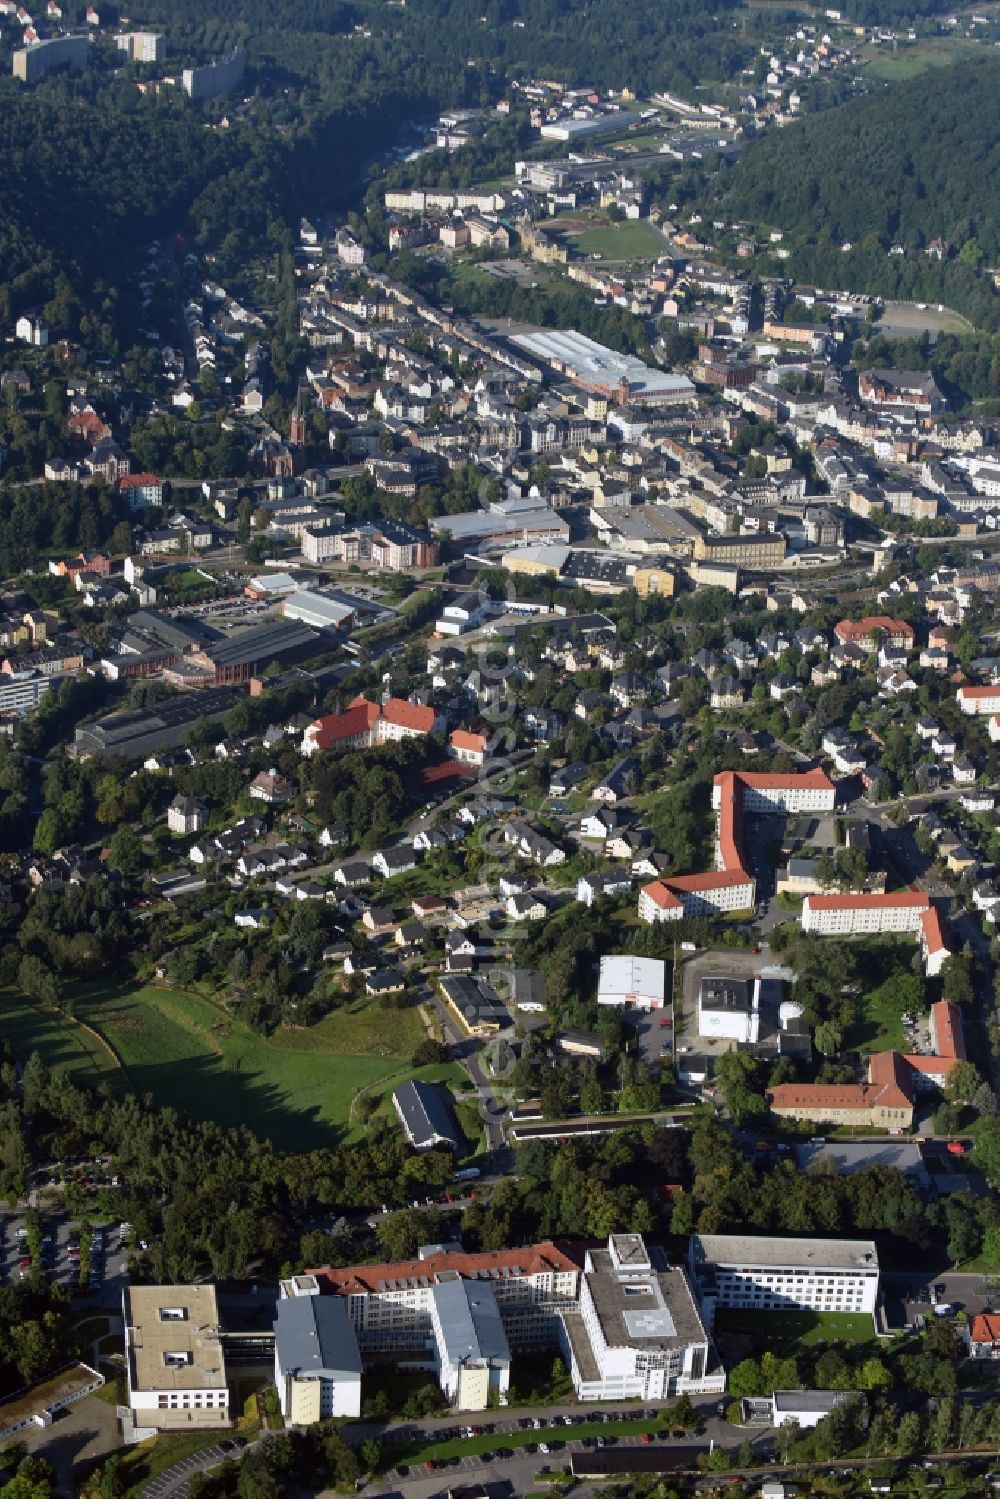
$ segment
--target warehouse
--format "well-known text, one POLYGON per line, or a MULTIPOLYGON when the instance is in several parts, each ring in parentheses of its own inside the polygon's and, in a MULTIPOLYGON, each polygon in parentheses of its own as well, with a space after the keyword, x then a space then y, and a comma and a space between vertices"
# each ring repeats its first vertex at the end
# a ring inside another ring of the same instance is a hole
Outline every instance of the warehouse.
POLYGON ((74 757, 83 759, 93 756, 121 757, 126 760, 140 759, 153 752, 173 747, 181 743, 196 724, 218 722, 234 707, 244 699, 245 692, 237 687, 215 687, 186 693, 161 701, 148 710, 115 713, 77 728, 73 748, 74 757))
POLYGON ((663 1009, 665 989, 665 963, 660 960, 639 957, 632 955, 605 955, 600 962, 597 1000, 599 1005, 603 1005, 644 1010, 663 1009))
POLYGON ((620 404, 675 404, 695 399, 695 387, 687 377, 651 368, 633 356, 620 354, 573 330, 552 331, 513 335, 511 341, 571 380, 620 404))

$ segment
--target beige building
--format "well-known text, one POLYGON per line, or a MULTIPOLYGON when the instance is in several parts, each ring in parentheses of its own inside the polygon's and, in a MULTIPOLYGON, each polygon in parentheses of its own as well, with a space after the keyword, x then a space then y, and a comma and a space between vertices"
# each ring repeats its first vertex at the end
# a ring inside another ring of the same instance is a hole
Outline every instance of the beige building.
POLYGON ((128 1286, 123 1293, 128 1404, 134 1429, 143 1435, 164 1431, 191 1431, 230 1426, 229 1397, 215 1288, 209 1284, 181 1286, 128 1286))
POLYGON ((673 597, 676 586, 676 577, 674 571, 666 567, 658 566, 636 567, 633 579, 636 592, 640 597, 657 596, 664 597, 673 597))
POLYGON ((762 568, 779 566, 783 563, 786 551, 786 543, 783 534, 754 534, 699 537, 695 540, 693 554, 696 561, 706 561, 741 568, 762 568))

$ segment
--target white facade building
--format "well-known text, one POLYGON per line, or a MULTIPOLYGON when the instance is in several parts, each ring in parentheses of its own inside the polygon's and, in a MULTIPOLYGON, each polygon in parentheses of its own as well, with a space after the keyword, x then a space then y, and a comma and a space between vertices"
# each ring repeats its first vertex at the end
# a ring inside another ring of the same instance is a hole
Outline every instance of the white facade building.
POLYGON ((600 1005, 646 1010, 663 1009, 665 989, 665 963, 659 960, 627 955, 605 955, 600 961, 597 1000, 600 1005))
POLYGON ((361 1411, 361 1358, 353 1327, 341 1299, 321 1296, 315 1276, 299 1276, 292 1282, 283 1282, 276 1311, 275 1332, 275 1380, 282 1414, 292 1425, 308 1425, 329 1418, 357 1418, 361 1411))
POLYGON ((872 1240, 793 1239, 764 1236, 694 1234, 689 1241, 689 1265, 707 1323, 711 1327, 717 1307, 777 1312, 807 1310, 875 1313, 879 1289, 879 1267, 876 1246, 872 1240))
POLYGON ((128 1403, 136 1439, 160 1431, 189 1431, 229 1425, 229 1398, 215 1289, 211 1284, 180 1286, 129 1286, 122 1292, 128 1403))
POLYGON ((609 1237, 607 1248, 587 1251, 578 1308, 562 1316, 563 1344, 576 1392, 580 1400, 664 1400, 682 1393, 710 1394, 725 1390, 725 1375, 704 1325, 684 1270, 661 1260, 655 1265, 640 1234, 620 1234, 609 1237))
POLYGON ((492 1285, 457 1278, 435 1284, 429 1301, 439 1386, 454 1409, 462 1411, 484 1411, 494 1400, 505 1404, 510 1381, 511 1353, 492 1285))
POLYGON ((701 979, 698 1004, 698 1036, 716 1039, 728 1039, 745 1044, 754 1044, 759 1040, 761 979, 757 978, 709 977, 701 979))
POLYGON ((931 908, 929 898, 921 892, 903 891, 885 894, 807 895, 803 900, 801 922, 802 930, 822 935, 849 935, 895 931, 913 933, 920 932, 922 916, 931 908))

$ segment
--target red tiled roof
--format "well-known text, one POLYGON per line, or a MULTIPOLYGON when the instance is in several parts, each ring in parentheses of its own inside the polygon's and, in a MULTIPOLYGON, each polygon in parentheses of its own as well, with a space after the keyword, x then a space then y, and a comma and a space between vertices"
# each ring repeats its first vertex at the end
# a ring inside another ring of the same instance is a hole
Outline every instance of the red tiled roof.
POLYGON ((773 789, 811 789, 834 790, 834 784, 826 772, 819 766, 809 771, 797 773, 749 772, 742 771, 735 773, 730 772, 722 774, 736 774, 739 780, 752 789, 764 790, 773 789))
POLYGON ((966 1053, 962 1015, 959 1007, 947 1001, 935 1002, 931 1010, 932 1022, 938 1053, 943 1057, 965 1058, 966 1053))
POLYGON ((413 704, 404 699, 392 697, 381 707, 381 716, 390 722, 421 733, 431 733, 437 716, 432 708, 413 704))
POLYGON ((162 479, 154 474, 142 472, 140 473, 132 473, 121 477, 118 481, 119 490, 134 487, 143 487, 162 484, 162 479))
POLYGON ((876 1101, 883 1106, 900 1108, 912 1105, 912 1096, 906 1059, 895 1051, 874 1053, 869 1059, 869 1083, 879 1091, 876 1101))
POLYGON ((336 744, 356 737, 368 731, 379 715, 378 706, 361 699, 353 703, 345 713, 327 715, 315 721, 311 728, 317 731, 311 735, 318 749, 325 750, 336 744))
POLYGON ((810 894, 804 898, 804 906, 807 902, 811 910, 837 910, 903 908, 921 909, 929 907, 929 897, 921 892, 902 891, 887 893, 873 893, 823 896, 810 894))
POLYGON ((930 1076, 937 1076, 948 1075, 960 1059, 955 1056, 914 1054, 904 1054, 904 1059, 908 1066, 915 1072, 930 1076))
POLYGON ((449 736, 449 742, 454 748, 467 750, 481 753, 485 753, 487 746, 487 740, 485 735, 474 733, 460 729, 454 729, 449 736))
POLYGON ((682 904, 678 898, 667 886, 663 881, 657 880, 642 887, 641 894, 645 895, 657 905, 663 909, 676 908, 682 904))
POLYGON ((550 1240, 514 1249, 469 1254, 445 1250, 433 1253, 424 1258, 386 1264, 340 1268, 322 1267, 307 1272, 317 1276, 325 1293, 332 1294, 371 1293, 389 1281, 403 1282, 425 1278, 432 1282, 435 1275, 446 1271, 457 1272, 462 1278, 490 1277, 490 1271, 519 1271, 522 1276, 542 1273, 575 1271, 582 1268, 583 1250, 581 1245, 578 1259, 572 1257, 565 1248, 550 1240))
POLYGON ((886 616, 870 616, 858 621, 843 620, 836 625, 834 631, 838 638, 843 642, 858 643, 869 638, 876 631, 882 631, 891 637, 904 636, 912 641, 914 634, 912 627, 905 622, 886 616))
POLYGON ((752 883, 752 877, 741 867, 733 870, 715 871, 669 877, 662 882, 670 891, 697 892, 706 890, 717 889, 752 883))
POLYGON ((977 700, 995 698, 1000 698, 1000 685, 973 685, 967 684, 959 687, 957 696, 972 700, 977 700))
MULTIPOLYGON (((921 925, 923 937, 928 953, 935 953, 950 950, 945 926, 938 909, 932 906, 921 916, 921 925)), ((936 1010, 937 1006, 932 1007, 936 1010)))
POLYGON ((972 1316, 970 1323, 970 1338, 973 1343, 993 1343, 1000 1342, 1000 1315, 988 1313, 982 1313, 972 1316))

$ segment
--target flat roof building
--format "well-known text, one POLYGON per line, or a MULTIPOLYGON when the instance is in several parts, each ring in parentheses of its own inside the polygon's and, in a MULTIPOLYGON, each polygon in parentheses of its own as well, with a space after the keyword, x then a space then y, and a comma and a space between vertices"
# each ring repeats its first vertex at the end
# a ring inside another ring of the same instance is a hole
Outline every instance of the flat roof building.
POLYGON ((873 1240, 799 1239, 746 1235, 693 1235, 689 1244, 689 1265, 709 1327, 718 1307, 776 1312, 808 1310, 875 1313, 879 1286, 879 1263, 873 1240))
POLYGON ((746 1044, 754 1044, 759 1040, 761 980, 757 978, 739 978, 728 976, 705 976, 700 983, 698 1005, 698 1033, 700 1037, 723 1038, 746 1044))
POLYGON ((229 1397, 215 1286, 208 1285, 128 1286, 122 1294, 129 1410, 136 1433, 149 1434, 161 1431, 186 1431, 229 1426, 229 1397))
POLYGON ((649 1010, 663 1008, 665 991, 665 963, 661 960, 646 958, 633 955, 605 955, 600 961, 597 1000, 602 1005, 649 1010))
POLYGON ((562 1313, 563 1341, 576 1392, 581 1400, 637 1399, 662 1400, 685 1392, 703 1394, 718 1393, 725 1389, 725 1375, 703 1322, 684 1269, 668 1265, 661 1252, 651 1253, 640 1234, 611 1234, 606 1248, 587 1250, 578 1307, 562 1313))
POLYGON ((161 701, 149 709, 111 714, 92 723, 83 724, 76 729, 73 750, 75 756, 82 759, 94 756, 119 757, 130 761, 179 744, 195 724, 218 722, 246 696, 240 687, 226 686, 188 692, 161 701))
POLYGON ((513 335, 511 342, 552 367, 558 373, 623 405, 670 404, 693 400, 696 394, 694 384, 685 376, 651 368, 632 355, 621 354, 574 330, 546 330, 533 333, 513 335))

